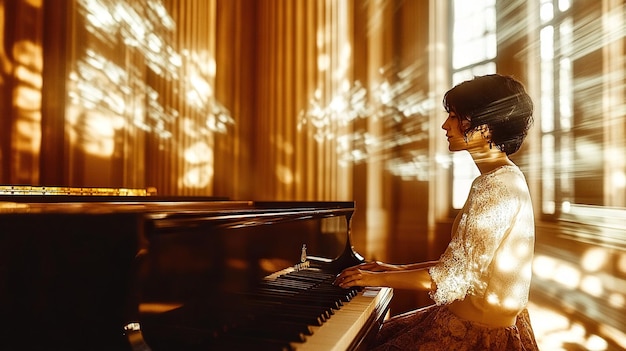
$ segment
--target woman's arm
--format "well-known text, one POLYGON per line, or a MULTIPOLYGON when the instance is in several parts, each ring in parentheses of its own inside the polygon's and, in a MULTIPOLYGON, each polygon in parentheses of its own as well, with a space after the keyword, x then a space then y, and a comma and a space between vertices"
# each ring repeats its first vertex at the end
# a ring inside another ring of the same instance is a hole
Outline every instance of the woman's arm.
POLYGON ((345 288, 356 286, 384 286, 399 289, 424 290, 430 290, 432 286, 432 281, 428 272, 429 268, 439 261, 430 261, 426 262, 403 265, 392 265, 379 262, 375 262, 367 263, 349 268, 340 273, 335 280, 335 284, 345 288))
POLYGON ((416 263, 406 264, 391 264, 378 261, 374 261, 347 268, 348 269, 356 269, 354 268, 375 272, 391 271, 410 270, 424 268, 428 268, 438 263, 438 261, 429 261, 416 263))

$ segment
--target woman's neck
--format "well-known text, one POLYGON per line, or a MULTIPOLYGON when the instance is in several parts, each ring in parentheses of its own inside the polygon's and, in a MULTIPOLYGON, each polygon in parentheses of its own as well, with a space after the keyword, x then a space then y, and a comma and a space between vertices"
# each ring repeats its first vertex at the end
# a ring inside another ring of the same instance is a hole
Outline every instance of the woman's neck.
POLYGON ((470 154, 481 174, 485 174, 505 165, 515 165, 508 157, 505 153, 499 150, 495 149, 487 149, 480 152, 470 152, 470 154))

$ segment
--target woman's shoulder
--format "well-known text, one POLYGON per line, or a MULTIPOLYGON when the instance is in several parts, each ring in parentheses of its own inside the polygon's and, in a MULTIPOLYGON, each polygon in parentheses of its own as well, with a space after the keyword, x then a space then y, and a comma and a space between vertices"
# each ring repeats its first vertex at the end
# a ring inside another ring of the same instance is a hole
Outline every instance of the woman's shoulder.
POLYGON ((517 180, 521 181, 526 182, 525 176, 518 166, 514 165, 505 165, 496 168, 488 172, 482 174, 477 177, 474 182, 475 185, 479 185, 483 183, 491 184, 495 183, 499 183, 504 185, 513 183, 517 180))
POLYGON ((489 172, 482 174, 475 179, 472 187, 474 192, 484 194, 481 196, 486 196, 500 198, 514 197, 517 198, 530 192, 523 172, 515 165, 505 165, 497 168, 489 172))

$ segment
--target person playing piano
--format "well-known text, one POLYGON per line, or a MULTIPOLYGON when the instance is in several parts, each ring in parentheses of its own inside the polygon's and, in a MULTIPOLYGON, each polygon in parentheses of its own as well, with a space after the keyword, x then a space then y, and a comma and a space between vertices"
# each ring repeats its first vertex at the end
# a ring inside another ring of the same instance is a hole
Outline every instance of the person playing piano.
POLYGON ((375 350, 538 350, 527 309, 534 244, 534 220, 531 199, 524 175, 508 156, 518 151, 533 121, 533 104, 523 85, 512 77, 495 74, 478 77, 455 86, 444 95, 443 103, 448 116, 442 126, 446 133, 450 151, 468 151, 481 174, 475 179, 465 204, 454 221, 450 243, 439 260, 405 265, 397 265, 379 262, 370 262, 345 269, 337 276, 335 284, 345 288, 356 286, 386 286, 394 288, 428 290, 435 304, 396 316, 383 323, 373 346, 375 350))

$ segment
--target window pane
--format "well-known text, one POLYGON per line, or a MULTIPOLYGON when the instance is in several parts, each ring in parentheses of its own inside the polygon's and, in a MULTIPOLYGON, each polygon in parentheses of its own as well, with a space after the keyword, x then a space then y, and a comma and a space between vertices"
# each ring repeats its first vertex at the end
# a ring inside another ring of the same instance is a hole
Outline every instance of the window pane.
POLYGON ((542 28, 540 32, 540 41, 541 47, 540 45, 541 60, 551 60, 554 56, 554 30, 552 26, 547 26, 542 28))
POLYGON ((547 134, 542 137, 542 143, 541 145, 542 153, 542 207, 543 213, 550 214, 555 214, 555 177, 554 162, 555 164, 554 156, 555 152, 554 139, 553 135, 547 134))
POLYGON ((453 35, 453 69, 457 70, 476 63, 495 58, 497 51, 496 38, 495 33, 496 25, 495 0, 469 1, 458 0, 454 2, 454 14, 455 12, 453 35))
POLYGON ((559 0, 558 3, 558 7, 561 12, 567 11, 571 6, 571 1, 569 0, 559 0))
POLYGON ((553 65, 552 61, 543 61, 541 64, 541 103, 540 107, 541 111, 541 128, 543 133, 552 132, 554 129, 554 82, 553 65))
POLYGON ((544 23, 550 21, 553 17, 553 6, 551 0, 547 0, 549 1, 542 1, 542 3, 540 6, 540 18, 544 23))

